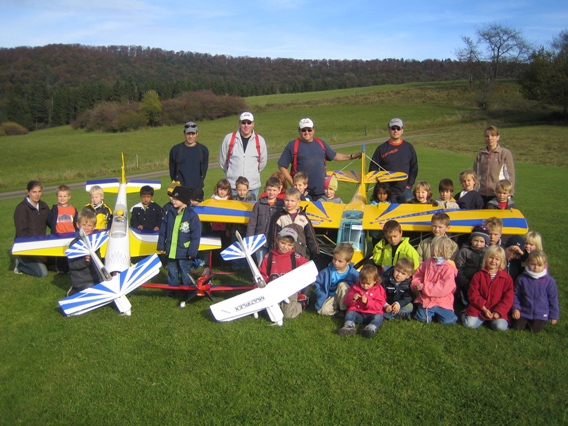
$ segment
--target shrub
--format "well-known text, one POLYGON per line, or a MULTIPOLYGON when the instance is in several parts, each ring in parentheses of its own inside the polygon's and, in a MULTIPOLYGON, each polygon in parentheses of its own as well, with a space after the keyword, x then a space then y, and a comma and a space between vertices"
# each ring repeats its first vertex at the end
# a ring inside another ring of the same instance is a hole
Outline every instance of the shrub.
POLYGON ((28 133, 29 131, 28 129, 15 122, 6 122, 1 125, 0 126, 0 136, 9 136, 24 135, 28 133))
POLYGON ((116 119, 116 129, 120 132, 124 132, 136 130, 145 127, 147 124, 147 118, 143 113, 130 110, 124 113, 119 115, 116 119))

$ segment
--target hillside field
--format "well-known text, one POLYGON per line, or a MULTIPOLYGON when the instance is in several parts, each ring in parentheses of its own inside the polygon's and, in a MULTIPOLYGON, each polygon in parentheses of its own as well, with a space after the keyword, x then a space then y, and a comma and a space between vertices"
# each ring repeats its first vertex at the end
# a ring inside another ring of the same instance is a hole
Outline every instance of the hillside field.
MULTIPOLYGON (((568 267, 565 261, 565 242, 568 231, 568 207, 563 187, 568 163, 565 152, 566 126, 541 120, 547 111, 521 101, 513 84, 503 83, 497 109, 485 114, 473 109, 465 84, 440 83, 381 87, 305 95, 287 95, 248 99, 256 118, 256 128, 269 142, 269 153, 276 154, 296 135, 297 121, 306 115, 315 119, 316 135, 333 145, 357 142, 339 151, 357 152, 366 140, 368 156, 387 137, 386 123, 397 115, 405 120, 405 137, 416 146, 420 167, 419 178, 436 185, 443 176, 452 178, 458 190, 458 173, 472 165, 475 153, 483 147, 483 129, 490 123, 500 127, 503 145, 514 152, 517 175, 516 203, 527 218, 531 229, 542 233, 551 275, 556 279, 560 292, 561 320, 538 334, 513 331, 498 333, 486 328, 467 330, 460 325, 449 326, 395 321, 385 322, 373 339, 337 336, 342 319, 319 317, 312 309, 276 328, 265 318, 246 318, 230 323, 215 323, 209 311, 210 301, 200 297, 183 309, 159 290, 139 289, 129 298, 133 306, 132 317, 121 316, 109 306, 75 318, 64 318, 56 305, 70 285, 68 276, 52 273, 45 279, 13 274, 10 251, 14 234, 12 213, 22 197, 0 201, 0 323, 0 416, 3 424, 145 425, 172 424, 448 424, 567 424, 568 377, 566 308, 568 267)), ((83 133, 65 127, 30 133, 26 136, 0 138, 0 192, 23 190, 30 179, 39 179, 47 186, 118 175, 121 151, 125 153, 128 175, 166 169, 169 148, 182 140, 182 125, 175 128, 159 128, 124 134, 83 133)), ((237 116, 199 124, 199 140, 209 146, 214 161, 224 134, 237 129, 237 116)), ((207 178, 206 197, 222 174, 219 168, 211 168, 207 178)), ((72 204, 79 208, 89 200, 86 191, 73 190, 72 204)), ((245 273, 238 277, 216 276, 216 283, 248 282, 245 273)), ((328 169, 357 168, 358 163, 330 163, 328 169)), ((346 202, 354 190, 341 183, 339 194, 346 202)), ((51 205, 57 201, 53 192, 45 192, 42 199, 51 205)), ((276 159, 271 160, 262 177, 276 170, 276 159)), ((163 205, 167 198, 163 189, 154 198, 163 205)), ((107 195, 106 202, 113 207, 114 194, 107 195)), ((138 201, 136 195, 130 195, 129 206, 138 201)), ((166 188, 170 179, 164 174, 162 181, 166 188)), ((166 280, 162 272, 156 280, 166 280)))

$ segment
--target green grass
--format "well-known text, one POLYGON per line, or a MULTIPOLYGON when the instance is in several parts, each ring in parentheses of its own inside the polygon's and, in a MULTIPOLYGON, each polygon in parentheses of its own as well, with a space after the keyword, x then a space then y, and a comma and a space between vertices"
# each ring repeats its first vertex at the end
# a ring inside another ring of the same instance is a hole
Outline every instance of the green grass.
MULTIPOLYGON (((69 277, 51 274, 43 280, 11 273, 9 252, 14 232, 12 214, 20 198, 0 201, 0 242, 4 255, 0 260, 0 416, 3 424, 133 424, 453 424, 567 424, 568 361, 565 355, 568 332, 565 319, 536 335, 520 332, 497 333, 484 328, 473 331, 457 326, 424 325, 416 322, 386 322, 373 339, 339 337, 335 331, 342 325, 340 319, 320 317, 310 310, 278 329, 264 319, 245 318, 225 325, 212 321, 208 299, 198 299, 182 309, 158 290, 138 289, 130 298, 134 310, 131 317, 121 317, 109 306, 75 318, 64 318, 56 306, 69 286, 69 277)), ((304 114, 315 118, 319 136, 342 142, 385 137, 380 123, 397 114, 407 120, 409 139, 416 144, 420 167, 419 178, 435 183, 444 176, 457 180, 457 173, 471 166, 474 153, 483 145, 481 134, 487 118, 452 115, 455 108, 441 105, 400 104, 398 108, 360 105, 293 106, 288 109, 268 109, 257 116, 257 124, 274 151, 293 136, 296 123, 304 114), (364 125, 375 126, 372 134, 364 135, 364 125)), ((159 154, 165 159, 169 147, 180 139, 178 129, 161 128, 124 135, 83 134, 60 128, 34 134, 34 138, 2 138, 1 174, 11 166, 10 180, 19 173, 19 183, 5 186, 20 189, 47 163, 54 174, 75 167, 94 179, 89 170, 118 169, 118 152, 125 150, 130 165, 135 152, 153 162, 159 154), (57 142, 58 151, 43 148, 57 142)), ((567 307, 565 241, 568 234, 568 208, 562 185, 567 172, 564 152, 547 153, 545 148, 525 154, 517 150, 517 142, 558 140, 559 147, 564 135, 561 125, 509 125, 501 130, 508 147, 514 146, 518 179, 515 201, 528 218, 531 229, 542 232, 552 275, 558 282, 563 313, 567 307), (519 161, 521 155, 532 155, 531 161, 519 161)), ((235 126, 236 117, 200 124, 202 137, 215 151, 223 135, 235 126)), ((87 192, 74 190, 72 202, 76 207, 88 202, 87 192)), ((213 168, 207 178, 206 196, 222 172, 213 168)), ((353 189, 341 183, 339 194, 348 201, 353 189)), ((43 194, 47 204, 55 203, 55 194, 43 194)), ((165 191, 157 191, 156 201, 165 203, 165 191)), ((275 169, 275 160, 270 160, 266 175, 275 169)), ((234 278, 218 277, 217 282, 228 283, 234 278)), ((347 163, 330 163, 329 168, 342 167, 347 163)), ((379 142, 368 145, 369 155, 379 142)), ((112 193, 106 201, 114 205, 112 193)), ((130 205, 137 199, 131 194, 130 205)))

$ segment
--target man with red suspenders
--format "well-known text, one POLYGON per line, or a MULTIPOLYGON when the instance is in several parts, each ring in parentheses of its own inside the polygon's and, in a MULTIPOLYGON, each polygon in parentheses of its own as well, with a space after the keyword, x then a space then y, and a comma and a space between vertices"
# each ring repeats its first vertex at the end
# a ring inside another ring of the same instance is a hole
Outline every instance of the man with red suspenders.
POLYGON ((219 164, 225 174, 231 185, 233 195, 236 195, 236 180, 241 176, 247 177, 249 183, 249 192, 258 200, 259 190, 262 184, 260 174, 267 164, 267 150, 266 143, 263 137, 257 134, 254 130, 254 117, 251 112, 245 111, 240 115, 239 122, 239 130, 226 135, 223 141, 219 154, 219 164))
POLYGON ((293 175, 300 171, 308 174, 308 191, 313 201, 318 199, 324 195, 324 184, 326 169, 326 162, 334 160, 339 161, 344 161, 361 158, 362 152, 351 154, 337 153, 324 141, 314 137, 315 130, 313 121, 309 118, 302 118, 299 123, 299 138, 289 142, 282 153, 278 163, 279 170, 283 173, 289 183, 293 186, 293 175), (287 170, 291 165, 291 171, 287 170))

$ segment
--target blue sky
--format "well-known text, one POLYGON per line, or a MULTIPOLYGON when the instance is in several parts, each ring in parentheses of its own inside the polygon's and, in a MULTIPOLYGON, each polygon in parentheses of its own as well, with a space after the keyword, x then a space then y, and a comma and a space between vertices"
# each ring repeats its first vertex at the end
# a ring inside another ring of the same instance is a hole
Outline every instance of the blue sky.
POLYGON ((463 46, 461 35, 473 36, 476 27, 488 23, 499 23, 521 30, 527 41, 537 46, 547 45, 560 31, 568 29, 568 0, 447 0, 431 1, 405 0, 386 2, 382 0, 251 0, 238 2, 233 0, 182 1, 178 0, 0 0, 0 47, 41 46, 53 43, 95 45, 138 45, 176 51, 186 51, 237 56, 308 59, 367 59, 400 58, 421 60, 430 58, 455 59, 454 51, 463 46))

